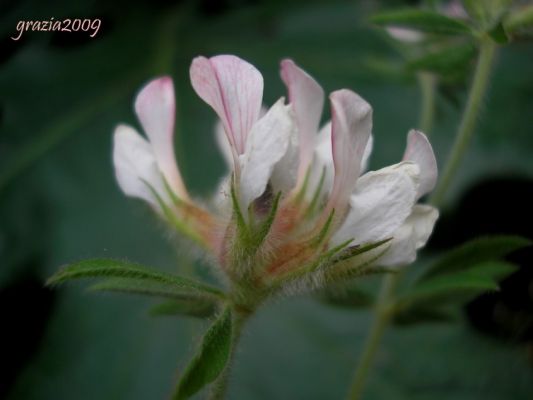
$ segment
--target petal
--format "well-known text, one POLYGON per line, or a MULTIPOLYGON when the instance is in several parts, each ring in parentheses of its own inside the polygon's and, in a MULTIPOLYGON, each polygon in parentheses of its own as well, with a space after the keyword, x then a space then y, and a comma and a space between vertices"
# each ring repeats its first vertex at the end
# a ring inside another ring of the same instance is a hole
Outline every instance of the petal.
POLYGON ((403 162, 398 164, 364 174, 358 181, 354 191, 350 198, 350 208, 346 219, 341 227, 333 237, 333 244, 338 244, 353 237, 358 244, 378 241, 392 237, 394 233, 403 223, 410 214, 416 199, 419 169, 416 164, 409 162, 403 162))
POLYGON ((335 208, 342 210, 345 206, 359 176, 364 152, 371 133, 372 125, 372 108, 368 103, 354 92, 344 89, 332 93, 330 97, 332 108, 332 151, 335 170, 335 177, 332 192, 328 209, 335 208))
MULTIPOLYGON (((312 196, 320 181, 321 176, 324 170, 325 175, 323 185, 321 190, 323 194, 329 194, 333 186, 334 176, 334 168, 332 155, 331 134, 331 122, 327 122, 319 132, 310 173, 308 187, 308 195, 312 196)), ((361 173, 366 171, 369 159, 373 146, 373 135, 370 135, 369 139, 365 148, 361 163, 360 169, 361 173)))
POLYGON ((280 98, 272 107, 251 129, 245 152, 240 158, 242 171, 239 188, 240 194, 241 205, 245 211, 251 202, 263 193, 271 176, 274 167, 282 158, 285 154, 288 148, 291 133, 295 128, 293 118, 290 111, 290 106, 283 105, 284 99, 280 98))
POLYGON ((167 77, 163 77, 152 81, 142 88, 137 97, 135 103, 135 111, 147 135, 153 149, 153 153, 161 171, 163 174, 168 184, 174 191, 177 196, 183 199, 189 198, 175 160, 173 139, 175 118, 175 100, 173 84, 171 78, 167 77))
POLYGON ((372 134, 371 134, 366 145, 361 162, 360 173, 361 174, 367 171, 369 159, 373 149, 373 145, 374 139, 372 134))
POLYGON ((312 198, 318 187, 323 173, 324 173, 324 180, 321 188, 321 195, 326 195, 330 193, 333 186, 334 172, 331 143, 331 122, 327 122, 319 132, 310 171, 308 182, 307 196, 309 201, 312 198))
POLYGON ((244 152, 248 133, 259 116, 262 101, 263 87, 263 78, 259 71, 249 63, 237 57, 229 55, 223 55, 210 58, 198 57, 193 60, 190 70, 190 76, 192 85, 197 94, 212 107, 222 121, 229 141, 235 151, 234 158, 244 152))
POLYGON ((305 175, 312 159, 315 139, 318 129, 324 103, 324 92, 320 85, 309 75, 305 71, 300 68, 290 59, 286 59, 281 62, 281 77, 287 88, 289 101, 293 108, 296 123, 298 131, 300 148, 300 156, 299 177, 303 178, 305 175))
POLYGON ((215 138, 224 159, 230 170, 233 168, 233 161, 234 163, 231 147, 226 136, 223 124, 219 119, 215 126, 215 138))
POLYGON ((410 216, 406 220, 404 224, 395 232, 389 248, 385 254, 377 262, 380 266, 395 267, 402 266, 410 264, 416 260, 417 250, 424 246, 432 233, 434 226, 439 214, 437 209, 433 207, 425 205, 415 205, 410 216))
POLYGON ((420 184, 417 199, 430 192, 434 189, 437 180, 438 174, 437 162, 430 143, 427 138, 421 131, 411 130, 408 135, 407 146, 403 158, 404 161, 411 161, 416 163, 420 168, 420 184))
POLYGON ((299 138, 297 129, 291 129, 287 150, 282 158, 274 167, 270 181, 272 185, 272 190, 276 193, 280 191, 287 193, 296 186, 297 180, 300 156, 299 147, 299 138))
POLYGON ((114 136, 114 141, 113 158, 115 173, 119 186, 126 195, 140 198, 148 202, 154 207, 159 208, 157 201, 146 183, 151 185, 163 198, 167 197, 163 182, 161 176, 152 148, 148 142, 131 127, 124 125, 120 125, 115 129, 114 136))

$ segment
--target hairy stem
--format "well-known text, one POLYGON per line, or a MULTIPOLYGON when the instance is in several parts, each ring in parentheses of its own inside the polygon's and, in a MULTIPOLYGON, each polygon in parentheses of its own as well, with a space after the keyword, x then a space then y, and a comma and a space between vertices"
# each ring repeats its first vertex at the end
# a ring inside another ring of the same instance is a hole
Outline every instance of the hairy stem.
POLYGON ((236 349, 240 339, 243 327, 250 314, 236 309, 234 311, 232 330, 231 353, 227 364, 225 368, 217 379, 213 384, 208 399, 211 400, 220 400, 224 399, 228 386, 232 363, 234 358, 236 349))
POLYGON ((491 69, 494 61, 496 50, 496 44, 489 38, 484 38, 481 43, 480 52, 471 88, 469 94, 465 110, 448 160, 441 178, 433 194, 430 199, 430 203, 436 207, 441 206, 451 183, 459 167, 467 149, 475 128, 483 100, 487 91, 491 69))
POLYGON ((394 295, 395 289, 399 281, 401 274, 395 273, 384 277, 379 296, 375 309, 374 318, 355 372, 352 382, 348 397, 351 400, 356 400, 360 399, 369 373, 390 317, 390 304, 394 295))

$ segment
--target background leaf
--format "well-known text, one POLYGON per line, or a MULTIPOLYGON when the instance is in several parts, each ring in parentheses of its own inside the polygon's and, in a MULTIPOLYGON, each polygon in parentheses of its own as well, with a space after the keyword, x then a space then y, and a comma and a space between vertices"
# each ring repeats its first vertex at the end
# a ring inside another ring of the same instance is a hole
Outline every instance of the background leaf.
POLYGON ((150 309, 150 315, 155 316, 171 316, 182 315, 203 318, 211 317, 217 311, 217 303, 211 299, 201 298, 185 298, 177 300, 173 300, 158 304, 150 309))
POLYGON ((473 267, 480 263, 501 258, 514 251, 532 244, 528 239, 517 236, 489 236, 474 239, 448 252, 440 259, 428 268, 426 273, 421 278, 422 281, 438 275, 447 274, 457 271, 462 271, 468 268, 473 267))
POLYGON ((466 24, 459 20, 435 12, 417 9, 405 9, 396 11, 384 12, 372 16, 370 20, 374 23, 383 26, 395 26, 417 30, 430 33, 450 35, 461 35, 470 34, 470 28, 466 24))

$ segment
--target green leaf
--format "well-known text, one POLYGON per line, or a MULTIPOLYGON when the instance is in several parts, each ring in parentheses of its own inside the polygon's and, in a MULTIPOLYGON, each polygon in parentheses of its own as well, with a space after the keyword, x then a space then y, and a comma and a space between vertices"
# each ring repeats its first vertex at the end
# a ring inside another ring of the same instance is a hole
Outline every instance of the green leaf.
POLYGON ((443 48, 438 51, 423 55, 419 58, 413 60, 408 63, 408 68, 415 70, 420 70, 438 73, 441 74, 453 74, 457 73, 457 69, 462 70, 466 67, 476 54, 476 49, 474 45, 470 43, 455 45, 443 48))
POLYGON ((374 297, 369 293, 356 286, 352 285, 350 286, 342 287, 328 288, 319 293, 319 299, 328 305, 347 308, 361 308, 370 307, 374 302, 374 297))
POLYGON ((411 288, 409 292, 398 299, 397 306, 400 310, 407 307, 415 304, 429 306, 456 303, 462 303, 479 294, 488 291, 494 291, 499 289, 497 282, 491 277, 468 270, 439 276, 429 280, 420 282, 411 288))
POLYGON ((132 278, 108 278, 89 287, 89 291, 97 291, 116 292, 162 297, 166 297, 183 301, 202 301, 204 298, 206 302, 212 303, 216 301, 211 293, 207 295, 197 290, 192 291, 175 285, 163 282, 132 278))
POLYGON ((152 307, 149 313, 152 316, 171 316, 180 315, 191 316, 201 318, 207 318, 213 315, 217 308, 217 303, 211 299, 198 297, 199 298, 186 298, 167 301, 152 307))
POLYGON ((512 35, 518 34, 529 31, 529 32, 533 31, 533 4, 516 9, 504 19, 503 24, 504 29, 507 34, 512 35))
POLYGON ((395 11, 385 12, 372 16, 370 20, 374 23, 381 26, 395 26, 418 30, 423 32, 450 35, 459 35, 470 34, 471 30, 468 25, 457 19, 451 18, 435 12, 413 8, 395 11))
POLYGON ((463 270, 470 267, 473 267, 483 262, 493 260, 504 257, 507 254, 531 244, 531 241, 525 238, 517 236, 487 236, 472 240, 448 252, 434 264, 428 268, 427 272, 419 280, 426 280, 435 276, 463 270))
POLYGON ((463 0, 463 4, 465 9, 472 19, 477 22, 482 29, 490 29, 500 22, 502 17, 508 10, 512 0, 463 0))
POLYGON ((229 359, 232 343, 232 314, 231 309, 229 305, 207 331, 202 341, 200 348, 195 356, 190 362, 181 379, 173 396, 173 400, 180 400, 189 398, 202 389, 202 388, 216 379, 224 369, 229 359))
POLYGON ((423 323, 437 323, 448 322, 454 319, 454 316, 446 309, 426 307, 421 306, 419 307, 412 307, 395 312, 391 321, 396 325, 405 326, 413 325, 423 323))
POLYGON ((49 278, 46 284, 51 285, 61 284, 69 280, 85 278, 120 278, 124 279, 128 278, 133 280, 142 281, 147 285, 150 283, 156 283, 165 284, 181 290, 196 293, 200 292, 217 296, 224 297, 224 293, 218 289, 208 285, 175 275, 155 271, 138 264, 122 260, 110 259, 89 259, 68 265, 49 278))

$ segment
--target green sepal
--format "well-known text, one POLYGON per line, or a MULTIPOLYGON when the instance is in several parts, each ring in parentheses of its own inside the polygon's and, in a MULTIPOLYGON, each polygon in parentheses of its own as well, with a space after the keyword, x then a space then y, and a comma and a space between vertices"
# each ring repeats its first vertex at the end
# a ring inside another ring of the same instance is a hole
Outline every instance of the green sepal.
POLYGON ((171 287, 176 291, 180 290, 184 293, 199 293, 224 298, 225 294, 218 289, 209 285, 186 278, 166 273, 155 271, 139 264, 123 260, 109 259, 90 259, 80 261, 69 265, 61 269, 48 279, 46 285, 55 285, 63 283, 70 280, 88 278, 113 278, 122 279, 125 283, 127 279, 130 283, 134 280, 141 285, 141 282, 147 285, 165 284, 167 288, 171 287))
POLYGON ((267 216, 264 221, 262 221, 257 230, 253 233, 252 245, 254 249, 260 246, 263 242, 270 231, 271 228, 278 210, 280 200, 282 193, 278 192, 274 199, 270 210, 267 216))
POLYGON ((400 10, 385 12, 374 15, 370 19, 371 22, 381 26, 394 26, 417 30, 428 33, 448 35, 470 35, 472 32, 469 26, 460 20, 443 15, 436 12, 414 8, 409 8, 400 10))
POLYGON ((316 237, 311 240, 311 246, 313 247, 317 247, 321 245, 326 237, 330 229, 333 219, 335 213, 335 209, 332 209, 326 221, 320 231, 316 236, 316 237))
MULTIPOLYGON (((205 246, 205 244, 201 237, 185 223, 176 216, 175 212, 167 205, 159 194, 151 184, 147 181, 143 180, 151 192, 153 194, 165 217, 177 230, 197 243, 202 246, 205 246)), ((166 182, 166 180, 163 180, 174 204, 174 205, 178 206, 183 204, 181 200, 175 195, 166 182)))
POLYGON ((232 177, 230 190, 233 210, 233 214, 236 222, 237 230, 237 235, 240 243, 247 243, 250 239, 250 231, 240 207, 239 201, 237 195, 235 186, 234 177, 232 177))
POLYGON ((212 299, 203 297, 191 297, 187 298, 170 300, 156 305, 151 308, 148 315, 155 316, 188 316, 200 318, 207 318, 212 317, 218 308, 218 303, 212 299))
POLYGON ((500 236, 491 236, 476 238, 448 252, 428 268, 426 273, 421 276, 420 280, 426 280, 438 275, 448 274, 457 271, 461 271, 477 265, 483 262, 501 258, 510 253, 521 248, 531 245, 531 240, 518 236, 502 235, 500 236))
POLYGON ((334 262, 340 262, 345 261, 362 254, 375 249, 391 241, 392 237, 381 240, 377 242, 369 243, 361 245, 352 246, 346 249, 341 253, 338 256, 334 262))
POLYGON ((319 181, 313 193, 313 195, 311 201, 308 206, 304 214, 304 218, 308 218, 314 214, 315 208, 318 204, 322 190, 325 180, 326 171, 326 167, 323 167, 319 181))
POLYGON ((211 383, 220 375, 226 366, 229 360, 232 346, 233 314, 230 307, 228 305, 209 328, 203 338, 199 349, 187 367, 182 376, 172 397, 173 400, 183 400, 189 398, 201 390, 202 388, 211 383))

